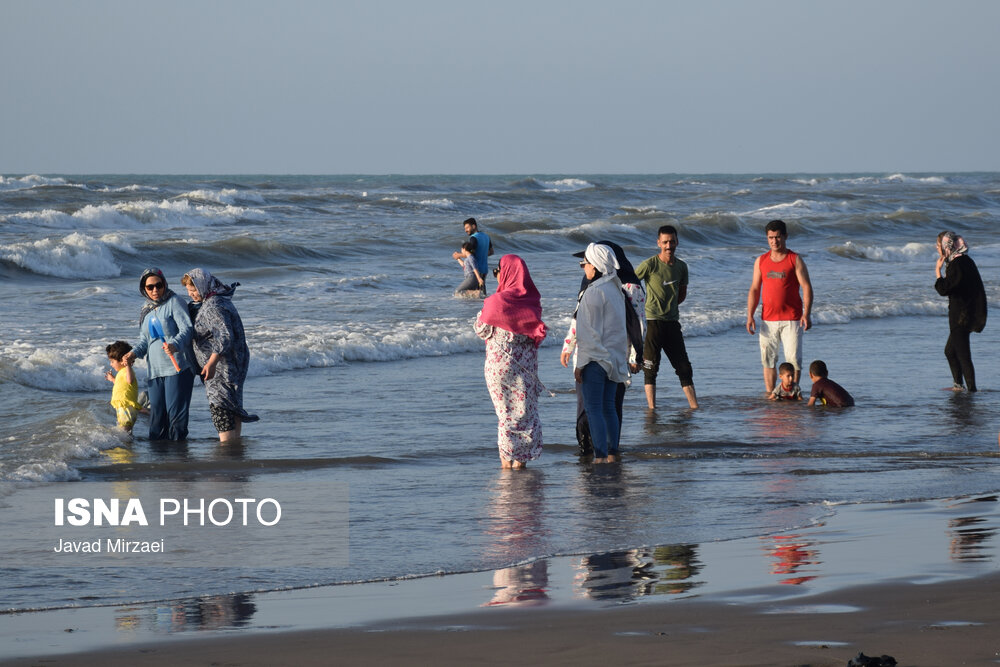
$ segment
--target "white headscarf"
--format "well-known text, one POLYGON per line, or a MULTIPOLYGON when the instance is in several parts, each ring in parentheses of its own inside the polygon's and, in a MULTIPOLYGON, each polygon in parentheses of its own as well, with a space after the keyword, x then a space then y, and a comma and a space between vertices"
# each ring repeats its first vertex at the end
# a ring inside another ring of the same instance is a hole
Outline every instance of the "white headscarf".
POLYGON ((599 271, 603 274, 600 278, 591 283, 588 287, 598 285, 610 281, 615 282, 620 289, 621 283, 617 275, 617 270, 620 266, 613 250, 608 246, 594 243, 590 243, 586 249, 585 254, 585 259, 599 271))

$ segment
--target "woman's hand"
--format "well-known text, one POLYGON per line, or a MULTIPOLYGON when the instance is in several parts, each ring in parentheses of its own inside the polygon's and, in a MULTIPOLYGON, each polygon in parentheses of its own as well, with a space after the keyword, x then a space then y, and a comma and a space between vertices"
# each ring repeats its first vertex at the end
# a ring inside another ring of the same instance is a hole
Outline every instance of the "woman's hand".
POLYGON ((560 357, 560 361, 563 367, 568 367, 568 362, 570 358, 570 352, 562 352, 560 357))
POLYGON ((136 359, 136 356, 134 352, 130 351, 123 356, 122 359, 123 362, 130 366, 133 364, 136 359))
POLYGON ((204 381, 208 381, 214 377, 216 368, 219 358, 218 353, 213 353, 202 368, 200 374, 204 381))
POLYGON ((174 354, 178 348, 171 343, 163 342, 163 350, 170 354, 174 354))
POLYGON ((941 268, 945 260, 945 258, 942 254, 937 260, 935 269, 937 278, 942 278, 941 268))

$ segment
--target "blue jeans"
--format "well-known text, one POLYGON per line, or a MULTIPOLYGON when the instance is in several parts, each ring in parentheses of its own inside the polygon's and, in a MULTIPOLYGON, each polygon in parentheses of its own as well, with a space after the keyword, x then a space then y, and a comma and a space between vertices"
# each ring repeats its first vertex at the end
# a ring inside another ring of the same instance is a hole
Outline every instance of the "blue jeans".
POLYGON ((604 369, 595 361, 591 361, 582 370, 582 380, 581 387, 583 392, 584 406, 590 428, 591 437, 593 441, 595 458, 605 458, 609 455, 618 455, 620 426, 616 408, 616 396, 618 384, 609 379, 604 369))
POLYGON ((194 375, 188 368, 178 374, 148 379, 147 389, 150 405, 150 423, 149 436, 150 440, 186 440, 188 433, 189 407, 194 383, 194 375))

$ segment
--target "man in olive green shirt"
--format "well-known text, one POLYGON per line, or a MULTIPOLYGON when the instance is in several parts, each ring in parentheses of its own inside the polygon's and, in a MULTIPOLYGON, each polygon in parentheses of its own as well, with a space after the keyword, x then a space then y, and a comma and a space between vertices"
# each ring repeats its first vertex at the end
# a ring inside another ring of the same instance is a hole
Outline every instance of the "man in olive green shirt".
POLYGON ((681 386, 692 410, 698 406, 693 379, 693 370, 687 355, 679 320, 679 306, 687 297, 688 271, 686 263, 676 257, 675 251, 678 244, 677 231, 673 226, 666 225, 659 228, 657 243, 660 253, 644 261, 636 269, 636 275, 646 283, 647 298, 646 303, 647 332, 644 344, 643 361, 646 397, 649 410, 655 409, 656 379, 659 368, 661 350, 665 352, 680 381, 681 386))

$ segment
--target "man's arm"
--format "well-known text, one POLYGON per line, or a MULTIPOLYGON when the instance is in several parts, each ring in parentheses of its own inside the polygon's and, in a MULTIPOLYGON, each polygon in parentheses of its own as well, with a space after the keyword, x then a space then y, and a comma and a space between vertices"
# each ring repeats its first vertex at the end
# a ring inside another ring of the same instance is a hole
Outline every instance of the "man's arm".
POLYGON ((752 336, 756 331, 756 327, 754 317, 755 312, 760 299, 761 286, 762 278, 759 264, 760 256, 755 261, 753 271, 753 276, 747 299, 747 312, 746 329, 752 336))
POLYGON ((795 269, 797 278, 802 290, 802 297, 803 309, 800 324, 803 330, 809 330, 811 327, 811 310, 813 299, 813 292, 807 268, 801 256, 797 256, 795 269))
POLYGON ((681 285, 678 291, 678 305, 682 304, 685 300, 687 296, 687 284, 681 285))

